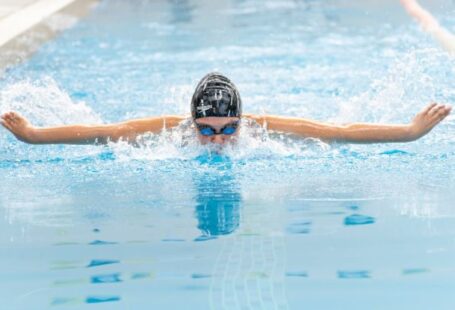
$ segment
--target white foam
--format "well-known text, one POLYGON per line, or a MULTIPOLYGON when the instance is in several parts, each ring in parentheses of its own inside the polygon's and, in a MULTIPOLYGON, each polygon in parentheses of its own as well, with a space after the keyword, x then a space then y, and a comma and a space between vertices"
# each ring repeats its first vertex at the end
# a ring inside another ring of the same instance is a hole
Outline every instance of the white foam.
POLYGON ((59 87, 55 80, 50 77, 45 77, 36 81, 25 80, 9 84, 0 90, 0 113, 4 113, 8 111, 16 111, 22 114, 30 120, 34 125, 43 126, 76 123, 102 123, 102 119, 83 101, 74 102, 67 93, 59 87))
POLYGON ((443 84, 447 84, 446 92, 450 90, 452 94, 443 93, 443 99, 455 95, 452 87, 450 87, 450 82, 432 74, 432 68, 437 64, 446 63, 449 67, 453 61, 444 53, 435 49, 412 50, 396 60, 390 67, 386 75, 374 79, 371 85, 370 89, 339 104, 339 114, 332 120, 339 123, 363 121, 388 123, 408 121, 424 106, 433 101, 437 101, 441 97, 440 90, 444 88, 443 84))
POLYGON ((142 136, 139 141, 139 148, 125 142, 113 143, 109 144, 110 148, 114 151, 118 160, 122 161, 139 160, 145 160, 149 161, 175 159, 184 160, 191 160, 201 155, 205 155, 209 157, 216 155, 226 156, 236 161, 252 159, 310 155, 316 152, 327 151, 331 150, 330 146, 316 139, 295 139, 289 135, 277 134, 273 134, 271 138, 266 130, 253 122, 244 120, 240 129, 240 133, 235 143, 228 143, 222 147, 214 144, 203 145, 198 141, 195 130, 191 125, 191 120, 184 121, 176 128, 165 130, 158 134, 147 134, 142 136))

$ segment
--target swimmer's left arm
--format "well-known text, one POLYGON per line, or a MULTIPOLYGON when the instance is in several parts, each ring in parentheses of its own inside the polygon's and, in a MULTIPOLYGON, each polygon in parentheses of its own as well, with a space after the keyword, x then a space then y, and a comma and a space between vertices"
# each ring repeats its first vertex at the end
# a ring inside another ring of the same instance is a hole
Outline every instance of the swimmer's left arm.
POLYGON ((268 129, 275 131, 296 134, 305 137, 317 138, 329 142, 334 141, 356 143, 373 143, 396 142, 407 142, 415 140, 425 135, 448 115, 451 110, 450 106, 433 103, 426 107, 419 113, 414 118, 409 124, 385 124, 363 123, 355 123, 344 125, 339 125, 320 122, 308 119, 267 115, 263 116, 251 115, 246 115, 246 117, 253 119, 268 129))

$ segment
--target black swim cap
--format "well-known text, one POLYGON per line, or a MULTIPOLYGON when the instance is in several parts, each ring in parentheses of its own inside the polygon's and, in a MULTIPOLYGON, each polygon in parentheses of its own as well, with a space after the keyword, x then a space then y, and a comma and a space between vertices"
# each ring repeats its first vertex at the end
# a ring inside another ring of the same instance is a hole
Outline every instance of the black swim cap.
POLYGON ((226 77, 219 73, 214 72, 206 75, 198 84, 192 98, 191 107, 192 115, 193 119, 205 117, 241 117, 241 98, 235 85, 226 77))

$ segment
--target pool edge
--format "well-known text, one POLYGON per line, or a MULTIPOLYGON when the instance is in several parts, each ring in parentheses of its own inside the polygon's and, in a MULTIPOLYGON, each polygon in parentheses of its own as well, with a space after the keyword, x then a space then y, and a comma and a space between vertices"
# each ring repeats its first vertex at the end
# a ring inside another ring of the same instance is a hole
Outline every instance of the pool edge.
POLYGON ((12 25, 16 25, 23 30, 2 39, 0 43, 0 75, 1 79, 8 68, 19 64, 30 57, 34 53, 46 42, 54 38, 61 32, 75 24, 81 18, 87 15, 101 0, 70 0, 62 2, 60 5, 50 5, 46 6, 46 1, 38 1, 21 9, 0 21, 0 33, 8 32, 5 26, 11 27, 12 25), (59 17, 67 17, 67 24, 56 25, 59 17), (35 22, 32 21, 27 17, 34 16, 35 22), (54 24, 51 23, 54 18, 54 24))

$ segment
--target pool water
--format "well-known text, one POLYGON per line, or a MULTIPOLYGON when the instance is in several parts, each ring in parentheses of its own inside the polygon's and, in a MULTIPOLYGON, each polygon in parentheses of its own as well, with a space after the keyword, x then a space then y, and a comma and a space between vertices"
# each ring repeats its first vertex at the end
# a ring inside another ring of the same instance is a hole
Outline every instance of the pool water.
MULTIPOLYGON (((428 135, 413 143, 361 145, 327 143, 266 132, 252 124, 244 124, 238 144, 218 153, 196 143, 192 131, 184 126, 155 135, 146 135, 140 148, 120 143, 106 146, 28 145, 17 141, 5 130, 0 130, 0 294, 3 309, 436 309, 454 309, 455 280, 455 117, 451 115, 428 135)), ((39 126, 78 123, 110 123, 127 119, 168 114, 189 114, 189 102, 197 81, 209 71, 219 70, 232 79, 239 88, 246 113, 264 113, 297 116, 340 123, 359 122, 405 123, 430 101, 455 104, 455 59, 448 55, 405 14, 397 1, 209 0, 130 1, 104 0, 90 15, 41 48, 30 60, 9 69, 0 82, 0 111, 17 110, 39 126)), ((425 3, 445 27, 455 32, 455 2, 439 0, 425 3)))

